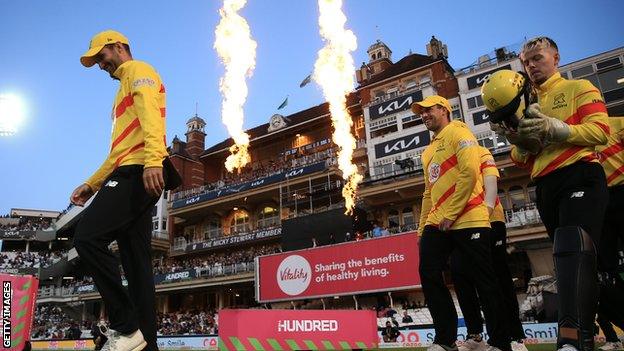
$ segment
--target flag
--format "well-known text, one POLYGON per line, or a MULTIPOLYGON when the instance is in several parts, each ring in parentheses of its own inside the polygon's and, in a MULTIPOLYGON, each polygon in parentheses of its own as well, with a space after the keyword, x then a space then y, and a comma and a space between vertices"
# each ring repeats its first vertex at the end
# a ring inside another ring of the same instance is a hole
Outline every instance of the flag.
POLYGON ((288 95, 282 103, 281 103, 277 109, 279 110, 287 106, 288 102, 288 95))
POLYGON ((310 74, 299 84, 300 88, 302 88, 311 82, 312 76, 312 74, 310 74))

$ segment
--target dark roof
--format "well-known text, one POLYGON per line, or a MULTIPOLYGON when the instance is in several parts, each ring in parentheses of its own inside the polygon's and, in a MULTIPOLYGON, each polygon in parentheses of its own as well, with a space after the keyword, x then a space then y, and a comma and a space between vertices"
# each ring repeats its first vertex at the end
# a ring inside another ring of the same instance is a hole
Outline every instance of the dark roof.
MULTIPOLYGON (((284 117, 288 127, 303 123, 307 121, 323 115, 329 114, 329 103, 324 103, 305 110, 300 111, 288 116, 284 117)), ((246 131, 250 136, 250 140, 252 141, 259 137, 269 134, 267 130, 270 123, 266 123, 250 129, 246 131)), ((229 138, 221 142, 212 146, 204 151, 201 156, 219 151, 228 148, 233 144, 233 138, 229 138)), ((360 102, 359 94, 353 92, 347 96, 347 106, 352 106, 360 102)), ((279 130, 275 132, 279 133, 279 130)))
POLYGON ((180 140, 176 135, 173 140, 171 145, 168 149, 169 152, 171 156, 176 155, 178 155, 189 159, 193 158, 187 153, 186 149, 187 143, 180 140), (174 152, 173 149, 173 145, 174 143, 178 143, 180 144, 178 152, 174 152))
POLYGON ((396 76, 408 71, 424 66, 428 65, 437 61, 441 61, 441 59, 434 59, 430 56, 418 54, 412 54, 405 57, 393 64, 389 67, 380 73, 373 76, 368 80, 363 83, 360 87, 363 87, 383 80, 392 77, 396 76))

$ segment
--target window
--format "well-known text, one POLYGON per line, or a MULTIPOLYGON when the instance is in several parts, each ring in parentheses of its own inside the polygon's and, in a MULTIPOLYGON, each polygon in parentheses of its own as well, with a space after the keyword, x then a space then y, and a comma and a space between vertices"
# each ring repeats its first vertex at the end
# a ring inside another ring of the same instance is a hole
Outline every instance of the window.
POLYGON ((279 212, 277 208, 266 206, 258 213, 257 228, 266 228, 275 226, 279 225, 279 212))
POLYGON ((206 239, 213 239, 222 236, 221 218, 210 218, 208 221, 205 226, 204 237, 206 239))
POLYGON ((526 204, 525 196, 523 188, 519 186, 512 186, 509 191, 509 196, 511 201, 512 207, 512 209, 517 210, 523 208, 526 204))
POLYGON ((402 119, 402 129, 405 129, 424 124, 423 123, 422 118, 419 116, 415 115, 411 115, 402 119))
POLYGON ((370 134, 372 139, 373 138, 379 137, 381 136, 398 131, 398 128, 396 124, 390 126, 373 131, 372 130, 370 134))
POLYGON ((415 81, 411 80, 407 82, 406 81, 405 88, 406 90, 416 87, 417 83, 415 81))
POLYGON ((158 225, 159 221, 157 219, 153 221, 153 225, 152 230, 154 231, 158 230, 158 225))
POLYGON ((478 142, 481 146, 489 149, 493 149, 494 147, 494 141, 492 137, 487 138, 479 139, 478 142))
POLYGON ((196 226, 192 225, 184 228, 184 236, 187 240, 188 241, 193 242, 197 241, 195 237, 195 227, 196 226))
POLYGON ((402 217, 403 225, 405 226, 412 225, 415 223, 414 218, 414 214, 412 208, 408 207, 407 207, 403 209, 402 213, 402 217))
POLYGON ((386 164, 378 166, 375 167, 375 175, 378 176, 390 175, 394 170, 395 163, 389 163, 387 164, 386 164))
POLYGON ((599 89, 600 89, 600 84, 598 78, 599 77, 595 74, 592 74, 592 75, 584 77, 582 78, 588 80, 593 84, 593 85, 599 89))
POLYGON ((463 120, 459 109, 454 109, 456 110, 452 110, 451 117, 452 120, 458 120, 462 121, 463 120))
POLYGON ((572 78, 577 79, 593 73, 594 71, 593 67, 592 65, 588 65, 571 71, 572 78))
POLYGON ((243 210, 239 210, 234 213, 231 221, 230 228, 230 234, 233 235, 240 233, 249 232, 249 216, 247 212, 243 210))
POLYGON ((164 220, 162 222, 162 229, 163 231, 167 230, 167 222, 168 221, 164 220))
POLYGON ((481 95, 478 95, 467 99, 468 107, 469 109, 473 109, 484 105, 483 102, 481 95))
POLYGON ((623 86, 616 81, 619 79, 624 78, 624 67, 620 67, 618 68, 603 72, 598 74, 598 76, 600 83, 601 90, 603 93, 612 90, 617 89, 623 86))
POLYGON ((620 64, 620 58, 618 57, 612 57, 612 58, 601 61, 597 63, 596 64, 597 69, 600 70, 616 66, 620 64))
POLYGON ((360 129, 364 128, 364 118, 361 116, 360 116, 355 119, 355 129, 360 129))
POLYGON ((388 226, 389 228, 398 227, 399 225, 399 214, 397 210, 391 210, 388 215, 388 226))
POLYGON ((608 107, 608 115, 611 116, 623 116, 624 114, 624 103, 622 104, 620 104, 608 107))

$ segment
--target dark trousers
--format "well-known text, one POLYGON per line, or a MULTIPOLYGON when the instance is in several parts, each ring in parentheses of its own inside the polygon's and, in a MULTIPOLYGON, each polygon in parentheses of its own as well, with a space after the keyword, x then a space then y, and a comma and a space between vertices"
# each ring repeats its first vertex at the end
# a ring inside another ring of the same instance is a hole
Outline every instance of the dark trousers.
POLYGON ((545 176, 536 179, 537 207, 542 221, 547 230, 549 236, 553 241, 555 231, 558 227, 569 226, 578 226, 584 229, 592 238, 597 248, 603 225, 603 221, 609 196, 606 184, 606 178, 602 168, 598 163, 578 162, 557 170, 545 176))
POLYGON ((469 267, 470 278, 474 281, 479 294, 482 298, 484 315, 489 336, 489 344, 499 348, 504 351, 510 350, 510 339, 507 326, 505 322, 503 297, 500 292, 492 264, 490 248, 490 228, 470 228, 443 232, 432 226, 425 226, 420 241, 420 261, 419 270, 421 282, 427 305, 432 316, 436 333, 434 343, 450 346, 456 341, 457 333, 457 314, 449 291, 443 279, 443 273, 452 252, 456 249, 461 256, 462 261, 469 267))
POLYGON ((619 274, 618 251, 624 241, 624 185, 614 186, 609 188, 609 202, 605 216, 604 225, 600 243, 598 266, 602 278, 600 284, 600 295, 598 313, 598 321, 608 341, 618 341, 611 325, 612 322, 620 328, 624 328, 624 282, 619 274))
MULTIPOLYGON (((491 222, 490 246, 492 261, 499 288, 503 296, 505 307, 505 315, 510 334, 513 340, 520 340, 525 338, 524 330, 519 315, 519 306, 507 260, 506 244, 507 236, 505 222, 491 222)), ((479 334, 483 332, 483 320, 481 317, 481 310, 475 284, 470 275, 471 266, 462 261, 462 256, 456 248, 451 257, 451 269, 453 281, 459 304, 463 314, 468 334, 479 334)))
POLYGON ((624 241, 624 185, 619 185, 608 188, 609 194, 609 201, 604 218, 604 222, 602 236, 600 241, 598 267, 601 272, 616 272, 618 268, 618 250, 620 246, 624 241))
MULTIPOLYGON (((537 208, 551 240, 555 240, 555 230, 560 227, 573 226, 580 227, 592 238, 594 246, 598 250, 604 217, 609 197, 606 184, 606 179, 603 169, 598 163, 584 162, 578 162, 557 170, 545 176, 536 179, 537 208)), ((594 271, 596 263, 593 268, 589 267, 577 272, 556 272, 558 279, 559 318, 560 332, 558 338, 558 345, 573 342, 580 343, 574 347, 585 349, 592 347, 593 322, 597 311, 598 289, 598 279, 594 271), (578 289, 559 288, 562 283, 561 277, 576 277, 578 289), (562 335, 562 325, 577 325, 582 336, 562 335), (580 316, 578 320, 570 320, 568 313, 574 313, 580 316)), ((557 257, 555 261, 557 266, 557 257)))
POLYGON ((76 229, 74 245, 81 259, 90 273, 105 304, 111 328, 123 334, 131 333, 140 328, 148 344, 145 350, 157 350, 156 336, 155 292, 152 266, 151 247, 151 211, 157 199, 152 197, 145 192, 142 178, 143 166, 133 165, 119 167, 111 174, 84 213, 76 229), (119 263, 114 254, 108 249, 108 245, 115 240, 117 241, 121 262, 128 285, 128 292, 122 285, 119 263))

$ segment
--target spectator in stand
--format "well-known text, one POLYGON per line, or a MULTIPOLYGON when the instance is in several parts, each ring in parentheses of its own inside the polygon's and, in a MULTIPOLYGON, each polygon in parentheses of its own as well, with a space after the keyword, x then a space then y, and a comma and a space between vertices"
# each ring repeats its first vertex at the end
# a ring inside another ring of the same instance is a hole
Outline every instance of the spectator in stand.
POLYGON ((329 239, 328 244, 331 245, 335 244, 336 242, 336 241, 335 237, 333 233, 330 233, 329 235, 329 239))
POLYGON ((382 232, 381 231, 382 236, 386 236, 390 235, 390 233, 387 227, 383 227, 382 232))
POLYGON ((81 338, 82 333, 78 325, 75 321, 72 321, 70 327, 67 331, 66 336, 65 334, 65 339, 72 340, 77 340, 81 338))
POLYGON ((99 322, 93 321, 91 328, 91 333, 95 346, 95 351, 101 350, 104 345, 108 339, 106 335, 107 328, 103 320, 99 322))
POLYGON ((381 237, 382 235, 382 229, 376 221, 372 230, 373 237, 381 237))
POLYGON ((398 337, 400 334, 398 330, 395 326, 392 325, 390 321, 387 321, 386 324, 385 328, 383 329, 381 334, 384 342, 396 342, 398 337))
POLYGON ((345 242, 348 242, 352 240, 352 236, 350 232, 346 232, 345 237, 345 242))
POLYGON ((413 319, 412 318, 408 313, 406 309, 403 314, 402 321, 403 324, 406 324, 413 323, 413 319))

